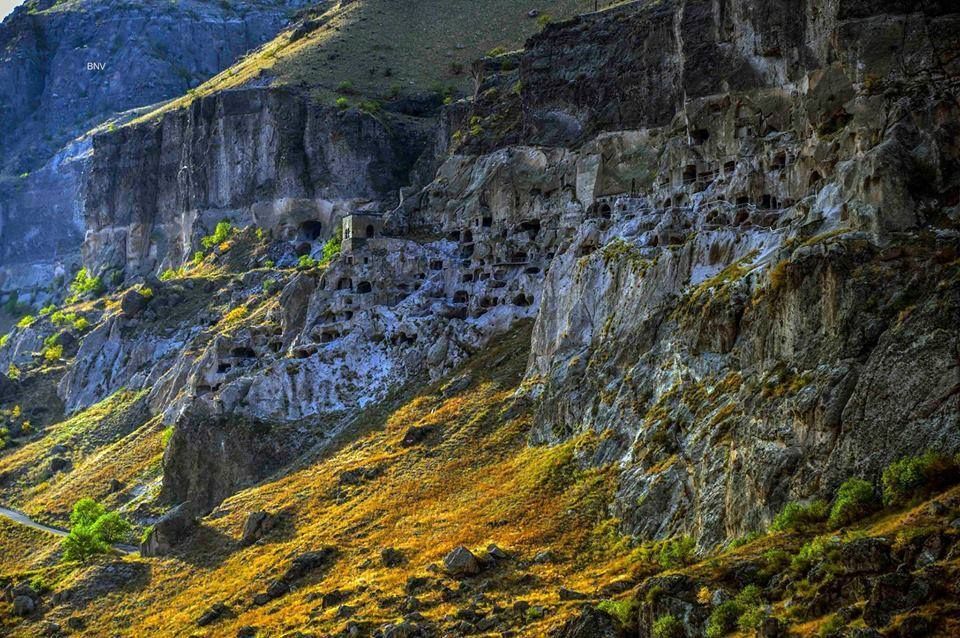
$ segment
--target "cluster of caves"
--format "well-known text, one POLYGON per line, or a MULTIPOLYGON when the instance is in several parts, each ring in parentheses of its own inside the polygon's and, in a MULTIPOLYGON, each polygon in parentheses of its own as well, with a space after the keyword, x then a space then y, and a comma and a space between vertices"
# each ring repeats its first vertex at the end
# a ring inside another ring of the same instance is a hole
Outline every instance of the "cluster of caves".
MULTIPOLYGON (((689 144, 662 157, 672 168, 661 172, 646 194, 627 192, 597 198, 576 220, 566 219, 556 207, 545 207, 552 214, 533 218, 528 214, 497 214, 482 203, 472 212, 445 216, 441 230, 443 241, 422 244, 400 236, 384 235, 384 218, 377 214, 353 214, 342 219, 343 255, 321 276, 316 294, 324 296, 323 311, 314 317, 306 342, 293 345, 293 357, 309 357, 321 347, 353 333, 359 313, 378 307, 391 311, 417 293, 422 293, 396 313, 400 320, 385 334, 367 334, 368 338, 401 346, 415 344, 421 337, 413 322, 402 319, 440 316, 449 319, 476 319, 498 307, 508 306, 521 315, 536 307, 544 273, 563 238, 571 238, 578 225, 588 224, 599 232, 588 233, 579 246, 579 257, 600 249, 606 230, 625 222, 632 222, 636 244, 641 250, 656 250, 683 242, 693 231, 729 228, 744 232, 752 228, 771 229, 782 223, 783 212, 820 186, 822 178, 812 161, 783 138, 773 137, 755 150, 716 160, 704 159, 709 132, 703 129, 692 132, 689 144)), ((280 353, 283 347, 280 332, 251 336, 252 344, 232 348, 217 365, 218 375, 253 364, 259 354, 280 353)), ((309 219, 297 227, 295 240, 310 244, 303 249, 314 250, 326 237, 323 223, 309 219)))

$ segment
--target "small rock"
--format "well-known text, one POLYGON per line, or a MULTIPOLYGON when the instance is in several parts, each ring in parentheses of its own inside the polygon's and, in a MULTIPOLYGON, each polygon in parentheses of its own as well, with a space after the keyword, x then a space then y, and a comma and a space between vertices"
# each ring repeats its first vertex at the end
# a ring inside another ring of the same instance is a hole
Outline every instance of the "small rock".
POLYGON ((79 616, 71 616, 66 620, 66 624, 69 629, 73 631, 79 631, 83 630, 86 626, 86 622, 84 618, 79 616))
POLYGON ((535 9, 532 9, 528 11, 527 16, 529 18, 535 18, 539 16, 540 14, 539 10, 535 9))
POLYGON ((122 296, 120 302, 120 308, 124 315, 128 317, 134 317, 141 313, 147 304, 148 299, 142 295, 135 289, 128 289, 122 296))
POLYGON ((240 542, 242 546, 247 546, 251 545, 265 536, 275 527, 276 517, 264 511, 256 511, 248 514, 243 527, 240 542))
POLYGON ((550 563, 555 562, 556 558, 554 553, 549 550, 545 550, 536 554, 532 560, 533 563, 538 564, 550 563))
POLYGON ((342 605, 337 609, 336 617, 342 619, 346 619, 352 617, 356 612, 356 606, 342 605))
POLYGON ((493 558, 499 560, 504 560, 510 558, 509 554, 494 544, 490 544, 487 548, 487 553, 493 558))
POLYGON ((222 603, 217 603, 201 615, 196 622, 198 626, 203 627, 209 625, 226 616, 230 611, 226 605, 222 603))
POLYGON ((785 635, 785 632, 783 624, 777 617, 769 616, 763 620, 756 631, 757 638, 780 638, 785 635))
POLYGON ((444 565, 447 572, 454 576, 477 575, 480 571, 480 564, 475 555, 468 549, 461 545, 450 552, 444 559, 444 565))
POLYGON ((173 547, 192 533, 198 525, 190 507, 190 503, 186 502, 171 509, 156 523, 146 539, 141 545, 141 555, 145 557, 161 556, 170 552, 173 547))
POLYGON ((591 606, 585 606, 578 615, 567 621, 556 634, 557 638, 616 638, 621 634, 616 620, 608 614, 591 606))
POLYGON ((340 590, 335 590, 324 594, 321 598, 321 606, 324 608, 332 608, 332 607, 340 604, 348 598, 347 594, 346 594, 340 590))
POLYGON ((246 626, 241 628, 237 631, 236 638, 256 638, 259 631, 259 627, 246 626))
POLYGON ((71 465, 71 461, 64 457, 56 456, 51 458, 49 462, 48 469, 50 473, 55 474, 69 469, 71 465))
POLYGON ((125 485, 120 481, 116 479, 111 479, 109 486, 110 493, 116 493, 122 491, 125 485))
POLYGON ((384 566, 390 568, 399 566, 403 564, 405 560, 404 554, 399 550, 390 547, 382 549, 381 553, 381 559, 384 566))

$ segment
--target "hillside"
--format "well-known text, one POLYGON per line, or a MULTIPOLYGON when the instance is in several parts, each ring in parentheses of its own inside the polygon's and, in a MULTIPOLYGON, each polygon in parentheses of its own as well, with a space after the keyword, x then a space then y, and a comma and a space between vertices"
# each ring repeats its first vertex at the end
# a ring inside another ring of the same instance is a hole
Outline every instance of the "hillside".
POLYGON ((394 4, 360 0, 316 8, 258 53, 163 108, 91 134, 83 176, 84 262, 55 302, 25 316, 0 341, 0 632, 16 636, 549 636, 553 638, 894 637, 953 636, 960 631, 960 105, 960 13, 943 3, 665 0, 632 2, 539 24, 529 11, 576 13, 578 6, 394 4), (460 82, 443 61, 451 49, 475 70, 448 99, 423 83, 460 82), (356 76, 378 50, 411 89, 391 92, 382 75, 356 76), (23 516, 69 534, 65 541, 22 523, 23 516), (498 40, 515 51, 470 62, 498 40))

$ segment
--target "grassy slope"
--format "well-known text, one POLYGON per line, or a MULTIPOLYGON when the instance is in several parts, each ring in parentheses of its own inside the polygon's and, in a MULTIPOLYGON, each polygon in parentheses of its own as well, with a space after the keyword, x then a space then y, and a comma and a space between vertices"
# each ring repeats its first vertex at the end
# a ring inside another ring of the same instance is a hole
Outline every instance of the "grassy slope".
POLYGON ((241 86, 264 76, 273 85, 307 87, 331 98, 341 83, 350 82, 357 93, 383 99, 395 88, 403 92, 425 92, 440 86, 464 90, 469 83, 470 63, 498 46, 510 50, 521 47, 525 39, 540 29, 537 20, 527 17, 528 11, 535 8, 557 20, 593 10, 594 0, 563 0, 524 2, 513 0, 417 0, 413 2, 397 2, 393 0, 357 0, 342 7, 338 2, 320 16, 323 26, 294 41, 293 30, 287 31, 187 95, 146 116, 150 118, 163 111, 187 104, 195 97, 241 86), (454 65, 461 65, 463 72, 454 73, 454 65))
MULTIPOLYGON (((573 459, 576 446, 591 444, 584 440, 553 448, 529 448, 524 443, 531 415, 518 407, 506 415, 523 371, 529 334, 528 327, 510 336, 498 347, 479 356, 468 368, 473 380, 471 387, 447 398, 436 384, 412 398, 366 414, 362 433, 323 460, 233 497, 204 522, 204 528, 183 556, 151 561, 151 585, 134 596, 109 597, 103 601, 114 612, 99 614, 91 631, 107 634, 123 630, 136 635, 180 635, 214 602, 227 602, 238 614, 200 635, 231 635, 244 625, 270 626, 273 630, 315 629, 333 630, 344 623, 334 618, 335 608, 316 613, 319 603, 308 596, 338 589, 355 592, 346 603, 358 607, 358 617, 378 624, 397 619, 403 613, 383 600, 402 596, 409 575, 429 575, 428 566, 439 562, 448 550, 462 543, 481 551, 492 541, 527 560, 541 550, 553 548, 560 560, 520 570, 515 564, 493 572, 487 596, 507 606, 519 598, 556 607, 556 589, 561 585, 592 590, 622 570, 627 548, 609 544, 603 508, 612 491, 612 473, 604 470, 579 471, 573 459), (335 568, 315 581, 308 579, 300 589, 264 607, 252 607, 249 601, 286 568, 294 555, 331 543, 340 550, 335 568), (240 550, 236 543, 247 512, 261 509, 284 513, 287 522, 264 543, 240 550), (383 474, 365 485, 344 487, 337 483, 341 471, 382 466, 383 474), (438 432, 427 445, 404 448, 398 444, 408 426, 437 426, 438 432), (402 568, 383 568, 378 552, 387 546, 401 549, 409 561, 402 568), (119 616, 132 625, 127 630, 114 624, 119 616)), ((425 614, 436 619, 456 609, 433 592, 424 596, 425 614)), ((558 619, 554 615, 527 628, 536 635, 558 619)))
MULTIPOLYGON (((202 530, 176 556, 160 559, 127 558, 149 571, 149 584, 103 595, 80 612, 89 624, 86 635, 231 636, 242 626, 258 626, 277 636, 290 631, 333 632, 347 622, 337 617, 338 606, 323 608, 318 596, 338 589, 348 594, 344 603, 356 609, 354 619, 375 626, 401 618, 406 580, 412 576, 439 576, 433 568, 450 548, 463 543, 479 552, 494 542, 518 557, 472 581, 470 592, 454 601, 443 600, 437 587, 419 595, 424 615, 435 622, 468 605, 472 593, 483 590, 489 607, 496 604, 508 609, 519 599, 544 608, 546 613, 517 626, 521 635, 541 636, 577 611, 582 602, 559 602, 557 592, 560 585, 591 593, 626 575, 633 583, 656 570, 616 534, 605 508, 614 487, 611 467, 582 471, 576 462, 577 452, 598 442, 586 437, 552 448, 526 446, 530 410, 513 399, 525 366, 530 334, 526 325, 475 357, 460 373, 367 411, 353 434, 324 456, 230 499, 204 521, 202 530), (339 553, 331 570, 306 577, 293 592, 259 608, 250 601, 285 571, 294 556, 327 545, 335 546, 339 553), (264 541, 244 549, 237 544, 246 514, 257 509, 282 514, 283 522, 264 541), (226 602, 236 615, 203 629, 194 621, 215 602, 226 602), (405 448, 399 442, 413 425, 437 428, 424 444, 405 448), (378 476, 358 485, 341 483, 341 473, 360 468, 379 468, 378 476), (379 552, 388 546, 403 550, 407 563, 394 569, 382 566, 379 552), (452 393, 443 389, 462 372, 470 375, 470 386, 452 393), (545 549, 558 555, 554 563, 532 564, 529 559, 545 549)), ((729 575, 743 562, 763 563, 772 548, 795 554, 805 541, 823 531, 815 529, 801 534, 772 534, 680 570, 711 588, 729 585, 729 575)), ((881 535, 897 540, 932 527, 944 528, 952 513, 934 517, 927 503, 905 510, 887 511, 837 534, 846 539, 881 535)), ((34 569, 53 560, 51 540, 0 526, 0 538, 5 546, 26 544, 30 552, 3 559, 0 574, 34 569), (47 548, 35 559, 33 547, 47 548)), ((815 636, 831 614, 799 621, 791 628, 800 635, 815 636)), ((60 566, 49 570, 51 578, 65 583, 84 576, 91 569, 60 566)), ((114 445, 124 446, 138 436, 155 452, 157 431, 147 426, 114 445)), ((942 618, 958 614, 957 606, 939 600, 923 610, 942 618)), ((97 485, 95 465, 84 463, 73 480, 97 485)), ((83 417, 102 424, 116 411, 101 404, 83 417)), ((106 450, 90 460, 111 467, 120 456, 106 450)), ((60 606, 44 618, 63 623, 71 610, 60 606)), ((939 564, 951 573, 960 573, 957 558, 939 564)), ((789 618, 790 607, 774 601, 774 613, 789 618)), ((950 503, 960 500, 960 487, 939 498, 950 503)), ((625 601, 639 596, 636 589, 617 596, 625 601)), ((441 577, 440 582, 456 589, 454 580, 441 577)), ((959 629, 948 620, 945 634, 959 629)))

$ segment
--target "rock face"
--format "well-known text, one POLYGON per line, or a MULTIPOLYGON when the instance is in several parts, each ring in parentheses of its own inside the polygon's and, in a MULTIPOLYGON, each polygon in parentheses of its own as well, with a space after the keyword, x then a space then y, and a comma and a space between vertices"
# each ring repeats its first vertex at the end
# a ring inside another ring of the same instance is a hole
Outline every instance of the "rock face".
POLYGON ((289 11, 304 5, 298 0, 244 3, 242 10, 223 3, 200 0, 174 5, 158 1, 132 3, 98 0, 84 0, 67 4, 51 0, 43 0, 17 8, 0 26, 0 118, 5 128, 0 147, 0 291, 19 291, 20 301, 42 306, 56 287, 50 285, 75 271, 85 230, 83 208, 85 179, 92 142, 83 134, 109 120, 130 119, 117 114, 176 97, 230 65, 241 55, 275 35, 288 21, 289 11), (216 46, 195 46, 214 39, 216 46))
POLYGON ((199 239, 225 218, 243 225, 256 225, 280 237, 310 241, 331 236, 339 219, 355 209, 381 212, 386 205, 395 205, 400 187, 409 184, 410 173, 429 140, 430 121, 387 115, 376 118, 354 110, 343 112, 282 89, 245 89, 198 100, 188 108, 164 115, 161 119, 95 137, 85 215, 90 232, 84 245, 85 262, 97 273, 113 270, 127 277, 153 273, 183 263, 199 246, 199 239))

